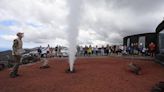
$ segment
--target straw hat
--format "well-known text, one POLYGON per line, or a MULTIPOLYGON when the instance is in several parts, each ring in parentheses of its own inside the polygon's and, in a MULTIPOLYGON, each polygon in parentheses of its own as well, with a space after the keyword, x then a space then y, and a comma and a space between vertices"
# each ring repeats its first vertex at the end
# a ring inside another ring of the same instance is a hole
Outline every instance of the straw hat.
POLYGON ((18 31, 17 36, 21 36, 25 33, 20 32, 19 33, 18 31))

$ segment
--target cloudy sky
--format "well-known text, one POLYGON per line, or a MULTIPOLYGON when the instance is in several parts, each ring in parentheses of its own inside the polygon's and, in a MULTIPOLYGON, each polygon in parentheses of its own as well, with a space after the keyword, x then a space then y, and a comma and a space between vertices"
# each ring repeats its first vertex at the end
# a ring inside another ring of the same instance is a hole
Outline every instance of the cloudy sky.
MULTIPOLYGON (((164 0, 83 0, 81 7, 79 21, 78 44, 84 45, 85 44, 101 45, 102 44, 121 44, 123 37, 134 34, 150 32, 154 32, 158 24, 163 20, 164 14, 164 0)), ((47 46, 48 43, 52 46, 60 45, 64 45, 69 46, 67 41, 68 37, 67 35, 70 30, 67 30, 69 24, 68 19, 70 4, 68 4, 69 0, 0 0, 0 48, 11 48, 12 40, 16 37, 15 34, 19 31, 24 32, 25 36, 23 40, 24 40, 24 47, 29 48, 42 45, 43 46, 47 46)))

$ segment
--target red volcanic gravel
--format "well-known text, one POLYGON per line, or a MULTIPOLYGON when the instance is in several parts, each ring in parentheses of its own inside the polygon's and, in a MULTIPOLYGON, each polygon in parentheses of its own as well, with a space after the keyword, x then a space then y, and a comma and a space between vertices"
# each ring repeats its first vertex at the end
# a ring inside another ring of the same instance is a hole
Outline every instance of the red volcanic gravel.
POLYGON ((142 75, 137 76, 128 71, 128 65, 132 60, 133 59, 130 60, 122 58, 104 57, 97 57, 93 58, 93 57, 89 58, 85 57, 87 58, 78 58, 75 65, 77 72, 72 74, 69 74, 65 73, 65 70, 68 66, 67 59, 62 58, 58 58, 50 59, 50 68, 46 69, 39 69, 39 68, 41 64, 39 63, 34 64, 30 65, 25 65, 20 67, 20 72, 19 72, 21 76, 16 78, 9 78, 9 75, 10 69, 7 69, 3 71, 0 71, 0 92, 150 92, 152 86, 160 81, 164 81, 164 67, 161 66, 151 61, 141 60, 133 60, 133 62, 142 67, 142 75))

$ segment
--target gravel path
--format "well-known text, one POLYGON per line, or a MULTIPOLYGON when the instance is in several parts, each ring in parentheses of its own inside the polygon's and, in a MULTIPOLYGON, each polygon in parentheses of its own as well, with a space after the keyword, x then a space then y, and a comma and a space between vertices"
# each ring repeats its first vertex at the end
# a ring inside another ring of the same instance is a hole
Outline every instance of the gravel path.
POLYGON ((20 72, 21 76, 16 78, 9 78, 9 75, 10 69, 6 69, 6 70, 0 72, 0 92, 150 92, 151 87, 156 83, 160 81, 164 81, 164 67, 154 63, 151 61, 133 60, 135 63, 142 67, 142 75, 137 76, 128 71, 128 65, 131 60, 126 59, 122 58, 107 57, 91 58, 88 57, 84 58, 79 58, 76 60, 76 64, 75 64, 77 72, 73 74, 69 74, 65 73, 65 69, 68 67, 67 60, 66 58, 58 58, 50 59, 50 68, 43 70, 39 69, 40 65, 40 63, 33 64, 31 65, 21 66, 20 68, 20 72))

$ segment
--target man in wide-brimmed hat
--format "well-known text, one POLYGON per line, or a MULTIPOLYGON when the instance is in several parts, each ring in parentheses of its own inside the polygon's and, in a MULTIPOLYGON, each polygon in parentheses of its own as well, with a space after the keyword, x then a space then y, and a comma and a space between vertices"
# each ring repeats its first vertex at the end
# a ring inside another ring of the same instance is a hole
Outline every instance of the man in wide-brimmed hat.
POLYGON ((11 70, 10 76, 11 78, 15 78, 15 77, 19 76, 18 71, 21 60, 21 57, 24 52, 23 47, 22 49, 23 45, 22 39, 24 35, 24 33, 20 32, 19 32, 16 34, 18 38, 16 39, 14 39, 12 49, 12 56, 13 54, 15 61, 14 59, 15 63, 15 64, 12 71, 11 70))

